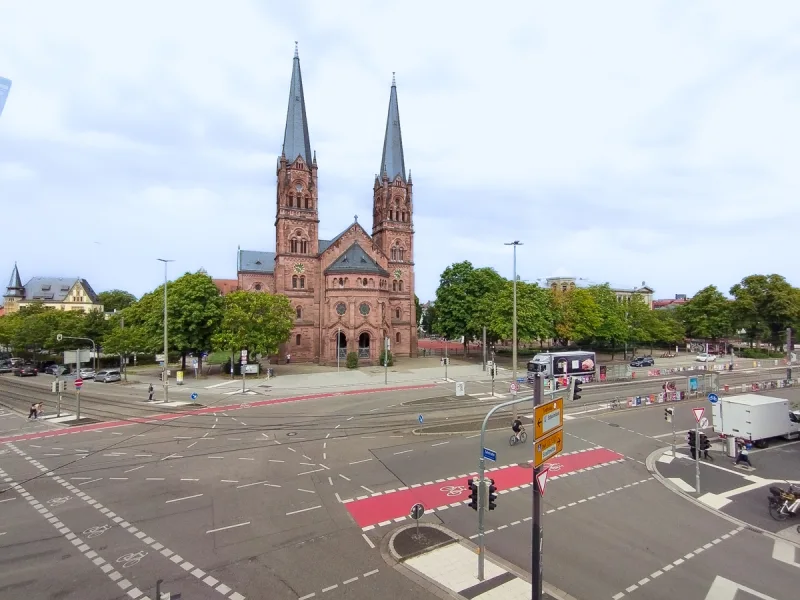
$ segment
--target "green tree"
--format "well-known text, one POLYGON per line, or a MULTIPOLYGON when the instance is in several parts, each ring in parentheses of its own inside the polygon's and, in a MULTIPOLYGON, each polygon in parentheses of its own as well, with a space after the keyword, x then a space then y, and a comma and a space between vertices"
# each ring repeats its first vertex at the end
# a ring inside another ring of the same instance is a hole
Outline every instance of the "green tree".
POLYGON ((588 289, 598 307, 600 318, 600 324, 594 334, 595 339, 609 345, 613 359, 618 345, 626 341, 628 333, 624 310, 615 293, 607 283, 602 285, 592 286, 588 289))
POLYGON ((766 339, 775 346, 783 346, 786 328, 797 324, 800 319, 800 295, 782 276, 775 274, 769 275, 750 275, 731 288, 730 292, 734 299, 732 311, 735 322, 746 330, 748 340, 752 343, 756 340, 766 339))
POLYGON ((277 353, 279 346, 287 341, 291 332, 295 317, 295 312, 287 296, 260 292, 236 291, 223 297, 223 316, 218 331, 212 336, 213 348, 234 352, 246 348, 252 355, 260 353, 267 355, 277 353))
POLYGON ((699 291, 690 301, 676 309, 677 315, 684 326, 688 337, 695 338, 716 340, 730 335, 733 329, 731 320, 732 314, 732 304, 715 286, 711 285, 699 291))
POLYGON ((430 334, 435 330, 436 312, 435 303, 429 303, 427 308, 424 312, 422 316, 421 326, 423 330, 426 334, 430 334))
MULTIPOLYGON (((548 292, 537 285, 517 281, 517 335, 519 341, 539 341, 549 338, 552 334, 553 317, 549 300, 548 292)), ((506 280, 493 292, 488 293, 477 302, 473 315, 476 320, 472 328, 479 329, 485 325, 487 329, 487 339, 492 342, 502 339, 511 339, 513 335, 513 281, 506 280)))
POLYGON ((98 294, 98 298, 103 305, 105 312, 112 312, 119 311, 130 306, 136 302, 136 297, 132 294, 123 290, 115 289, 109 291, 105 291, 98 294))
MULTIPOLYGON (((127 365, 127 360, 131 354, 147 350, 146 337, 141 328, 133 325, 125 326, 122 318, 116 318, 111 321, 109 329, 104 339, 104 352, 108 354, 116 354, 123 358, 123 364, 127 365)), ((125 380, 127 383, 127 366, 125 366, 123 370, 125 380)))
POLYGON ((685 330, 677 315, 675 310, 652 310, 649 324, 652 340, 670 345, 682 343, 685 337, 685 330))
POLYGON ((555 337, 565 345, 572 341, 592 340, 601 324, 602 318, 601 310, 590 291, 584 288, 577 288, 564 291, 550 291, 554 317, 554 324, 555 337))
POLYGON ((109 322, 103 312, 99 311, 91 311, 84 314, 81 320, 79 330, 80 332, 79 337, 85 337, 93 340, 98 346, 102 346, 104 342, 104 338, 109 329, 109 322))
POLYGON ((640 294, 634 294, 622 303, 625 314, 625 320, 627 327, 627 335, 626 340, 632 345, 634 354, 638 344, 652 344, 654 340, 653 336, 652 317, 652 311, 640 294))

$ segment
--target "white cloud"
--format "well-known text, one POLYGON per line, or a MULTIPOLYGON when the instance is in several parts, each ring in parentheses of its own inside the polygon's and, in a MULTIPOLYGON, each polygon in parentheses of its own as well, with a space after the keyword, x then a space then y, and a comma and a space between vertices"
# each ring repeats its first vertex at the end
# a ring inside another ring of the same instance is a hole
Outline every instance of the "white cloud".
POLYGON ((65 216, 74 208, 87 216, 77 237, 72 227, 59 227, 31 249, 23 231, 10 231, 7 247, 26 247, 25 254, 0 261, 0 276, 18 259, 24 274, 74 274, 76 258, 61 262, 62 248, 75 248, 83 273, 99 289, 122 286, 140 294, 159 282, 160 272, 151 259, 166 253, 177 259, 176 271, 204 268, 222 278, 235 274, 235 247, 274 248, 274 172, 282 140, 294 40, 299 40, 312 145, 319 159, 321 236, 332 237, 350 223, 355 213, 369 230, 373 175, 378 172, 391 73, 396 70, 407 165, 414 172, 417 284, 421 299, 432 297, 444 266, 464 259, 511 274, 511 251, 502 243, 519 238, 518 271, 528 281, 559 273, 596 280, 648 282, 662 295, 693 291, 712 281, 724 289, 751 272, 780 272, 795 278, 791 254, 782 250, 787 228, 800 214, 795 197, 800 177, 795 166, 800 127, 797 111, 800 5, 787 0, 754 10, 749 2, 718 2, 508 3, 494 10, 479 2, 405 2, 402 9, 369 1, 284 3, 237 0, 227 3, 143 0, 127 7, 98 0, 48 4, 46 19, 36 3, 13 2, 3 9, 4 35, 0 40, 0 74, 14 81, 0 124, 0 180, 7 219, 30 213, 65 216))

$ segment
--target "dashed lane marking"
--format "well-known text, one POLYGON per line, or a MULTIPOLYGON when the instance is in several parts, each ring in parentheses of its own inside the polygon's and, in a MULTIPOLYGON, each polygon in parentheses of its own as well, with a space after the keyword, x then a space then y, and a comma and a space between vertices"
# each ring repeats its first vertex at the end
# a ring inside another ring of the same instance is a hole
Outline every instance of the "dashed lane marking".
MULTIPOLYGON (((380 572, 378 568, 358 576, 342 581, 341 586, 348 585, 375 575, 380 572)), ((317 592, 313 592, 299 597, 298 600, 308 600, 317 597, 317 592)), ((338 583, 321 589, 321 593, 326 593, 339 587, 340 583, 338 583)))

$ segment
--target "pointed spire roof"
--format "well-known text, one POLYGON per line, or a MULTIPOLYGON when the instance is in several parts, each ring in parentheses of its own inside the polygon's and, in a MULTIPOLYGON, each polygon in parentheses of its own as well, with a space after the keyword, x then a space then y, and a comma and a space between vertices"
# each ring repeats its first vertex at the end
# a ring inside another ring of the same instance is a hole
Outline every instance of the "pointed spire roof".
POLYGON ((21 281, 16 261, 10 277, 5 296, 7 297, 22 296, 24 295, 24 288, 21 281))
POLYGON ((381 176, 386 175, 389 180, 393 180, 399 175, 405 183, 406 179, 406 174, 402 141, 397 94, 395 77, 393 73, 384 144, 380 172, 381 176))
POLYGON ((301 72, 297 42, 295 42, 295 50, 290 88, 289 99, 283 148, 283 154, 289 163, 294 162, 300 155, 306 163, 311 164, 312 157, 306 113, 301 72))

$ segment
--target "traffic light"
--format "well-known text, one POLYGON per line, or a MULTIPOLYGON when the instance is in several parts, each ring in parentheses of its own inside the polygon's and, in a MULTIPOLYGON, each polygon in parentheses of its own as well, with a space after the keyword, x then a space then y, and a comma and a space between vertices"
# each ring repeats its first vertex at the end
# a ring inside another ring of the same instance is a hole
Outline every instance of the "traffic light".
POLYGON ((488 510, 493 510, 496 508, 497 490, 494 479, 489 479, 487 483, 489 483, 488 488, 487 500, 488 510))
POLYGON ((664 417, 666 421, 671 423, 673 420, 674 409, 670 407, 664 409, 664 417))
POLYGON ((470 490, 470 507, 477 511, 478 509, 478 505, 479 489, 474 480, 470 479, 466 482, 470 490))
POLYGON ((709 450, 711 447, 710 441, 706 435, 701 433, 700 436, 700 449, 704 451, 709 450))
POLYGON ((696 445, 696 438, 695 436, 696 434, 694 430, 689 430, 687 436, 687 440, 690 447, 695 447, 696 445))
POLYGON ((570 401, 577 400, 581 398, 580 392, 582 392, 581 386, 582 382, 576 377, 570 378, 568 395, 570 401))

